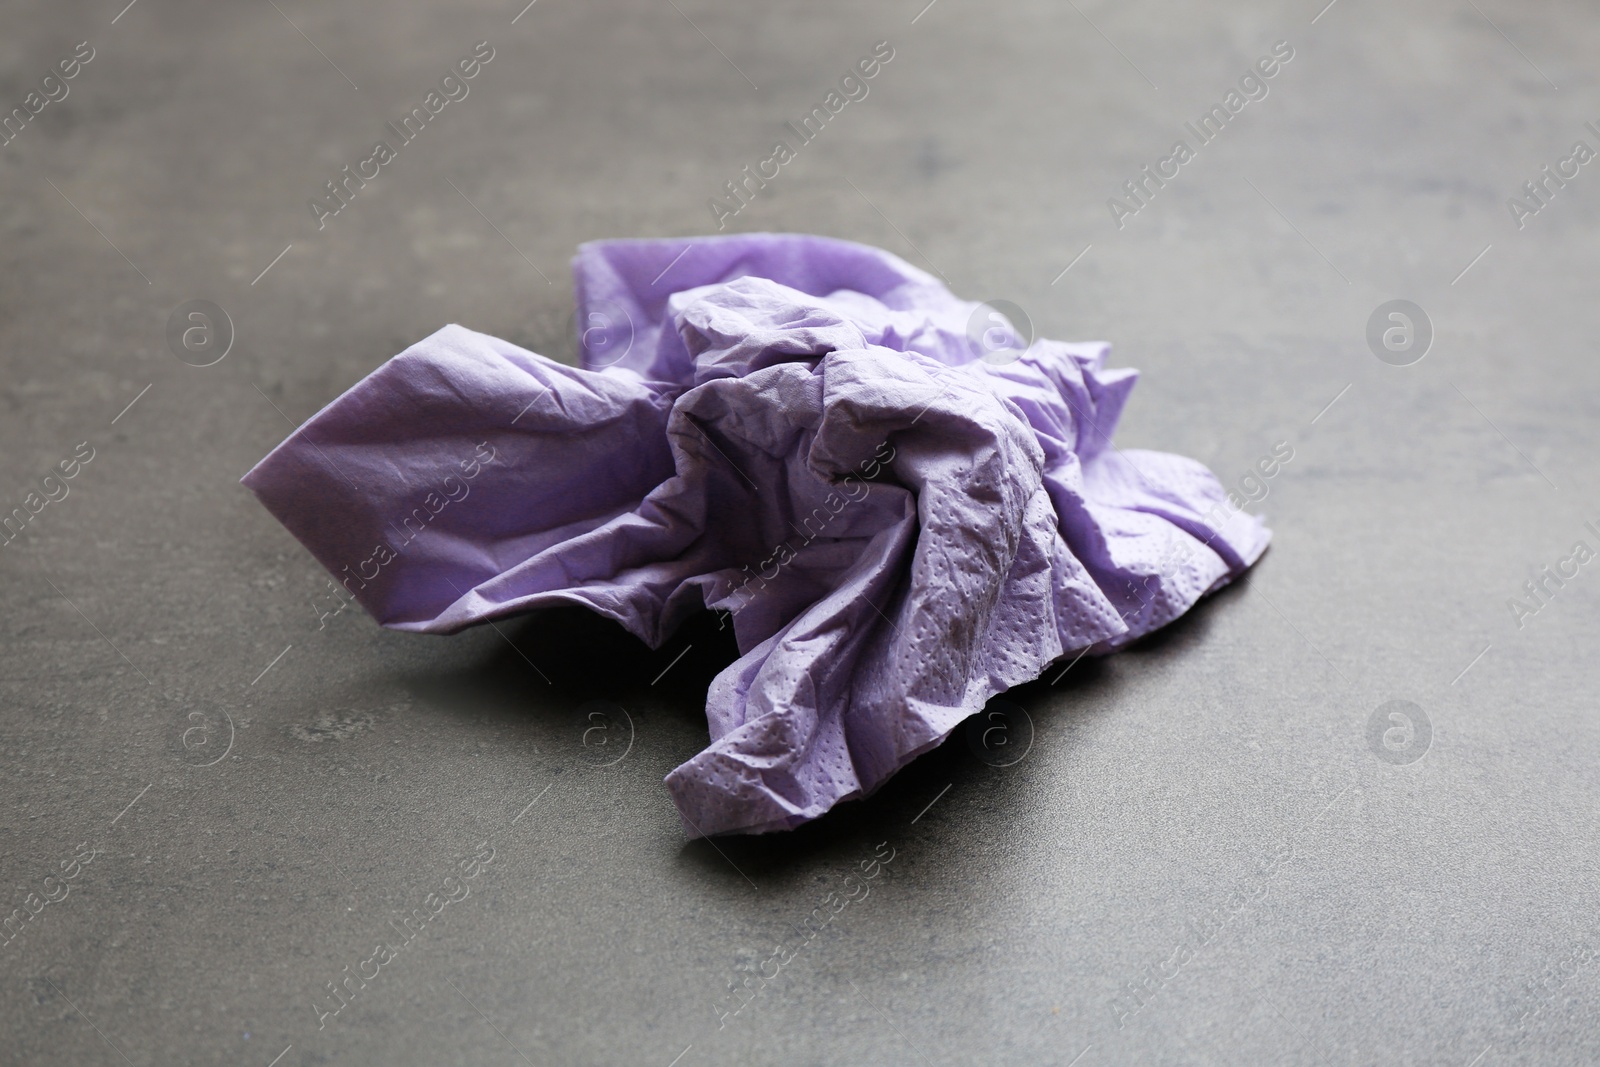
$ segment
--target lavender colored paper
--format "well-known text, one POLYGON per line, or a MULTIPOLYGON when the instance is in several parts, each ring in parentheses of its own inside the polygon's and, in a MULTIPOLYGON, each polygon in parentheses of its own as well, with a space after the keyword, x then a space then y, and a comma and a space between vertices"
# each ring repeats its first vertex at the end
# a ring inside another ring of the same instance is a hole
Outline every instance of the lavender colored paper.
POLYGON ((741 656, 712 682, 706 705, 712 743, 665 779, 689 835, 785 830, 872 790, 1003 690, 1034 678, 1060 656, 1110 651, 1169 622, 1256 561, 1270 538, 1260 521, 1226 505, 1218 482, 1200 463, 1160 452, 1111 450, 1109 441, 1137 374, 1103 366, 1109 345, 1037 340, 1011 363, 984 362, 966 329, 977 306, 893 255, 867 246, 810 236, 758 234, 681 240, 592 242, 573 260, 585 368, 574 368, 452 324, 391 359, 303 425, 243 479, 261 501, 383 625, 436 634, 562 601, 586 605, 658 648, 692 612, 729 611, 741 656))

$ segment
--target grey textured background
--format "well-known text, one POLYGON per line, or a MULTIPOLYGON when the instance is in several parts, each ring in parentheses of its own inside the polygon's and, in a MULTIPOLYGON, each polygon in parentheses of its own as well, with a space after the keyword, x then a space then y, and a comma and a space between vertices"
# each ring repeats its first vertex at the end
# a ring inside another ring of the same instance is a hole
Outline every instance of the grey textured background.
POLYGON ((1582 3, 1266 0, 1251 3, 749 4, 656 0, 625 4, 516 3, 66 1, 0 10, 0 104, 9 109, 81 39, 97 56, 0 156, 0 513, 85 440, 96 457, 1 553, 0 916, 11 913, 85 843, 101 853, 0 952, 0 1062, 81 1064, 560 1063, 1554 1064, 1600 1060, 1593 669, 1600 576, 1587 566, 1520 629, 1506 602, 1596 520, 1596 167, 1587 166, 1519 231, 1505 201, 1600 122, 1600 23, 1582 3), (352 611, 318 625, 325 576, 236 481, 298 422, 413 340, 454 321, 571 361, 569 254, 582 239, 697 234, 714 228, 706 202, 882 39, 895 59, 733 223, 732 229, 810 231, 874 243, 945 273, 962 296, 1013 300, 1048 337, 1114 340, 1113 362, 1143 369, 1118 442, 1197 456, 1232 484, 1280 440, 1295 450, 1263 504, 1277 541, 1251 578, 1136 649, 1010 693, 1036 725, 1031 749, 1012 767, 981 764, 959 734, 864 801, 787 836, 687 844, 660 778, 705 743, 704 686, 732 651, 711 625, 655 651, 577 611, 441 639, 385 632, 352 611), (1296 56, 1232 125, 1119 231, 1105 201, 1280 39, 1296 56), (482 39, 497 57, 417 141, 319 232, 305 203, 482 39), (312 1005, 486 840, 493 862, 323 1029, 312 1005), (882 841, 896 858, 736 1016, 719 1026, 718 1005, 882 841), (167 350, 168 313, 197 297, 225 307, 237 332, 227 359, 196 369, 167 350), (1418 302, 1437 333, 1421 363, 1390 367, 1367 350, 1367 316, 1392 297, 1418 302), (1414 700, 1432 724, 1425 755, 1400 765, 1369 741, 1368 720, 1387 700, 1414 700), (590 700, 622 704, 636 727, 626 758, 598 768, 583 743, 590 700))

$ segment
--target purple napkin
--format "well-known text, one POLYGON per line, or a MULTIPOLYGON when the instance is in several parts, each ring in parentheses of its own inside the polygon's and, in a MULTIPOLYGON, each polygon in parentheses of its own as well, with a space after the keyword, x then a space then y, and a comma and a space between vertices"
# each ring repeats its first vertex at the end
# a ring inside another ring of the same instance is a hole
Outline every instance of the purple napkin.
POLYGON ((243 482, 380 623, 396 629, 440 633, 561 601, 586 605, 658 648, 687 616, 709 608, 729 613, 742 656, 713 680, 706 705, 712 743, 665 780, 690 836, 789 829, 876 787, 1004 690, 1034 678, 1059 656, 1110 651, 1169 622, 1258 559, 1270 536, 1259 520, 1234 509, 1202 464, 1162 452, 1112 450, 1110 439, 1137 372, 1103 368, 1108 344, 1040 341, 990 351, 967 335, 978 304, 956 298, 934 278, 880 249, 807 235, 755 234, 691 239, 605 241, 583 245, 574 261, 583 370, 456 325, 448 326, 394 357, 302 425, 248 474, 243 482))

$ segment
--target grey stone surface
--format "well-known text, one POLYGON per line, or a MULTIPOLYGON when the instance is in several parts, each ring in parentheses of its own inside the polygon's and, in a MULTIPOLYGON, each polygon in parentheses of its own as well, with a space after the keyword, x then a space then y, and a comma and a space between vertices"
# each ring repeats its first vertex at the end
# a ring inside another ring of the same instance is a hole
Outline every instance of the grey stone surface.
POLYGON ((1581 140, 1600 149, 1599 24, 1586 4, 1281 0, 1241 3, 812 4, 536 2, 223 4, 65 0, 0 9, 0 103, 10 109, 83 39, 95 57, 0 155, 0 512, 16 507, 82 441, 94 457, 0 554, 4 667, 0 674, 0 916, 66 889, 0 947, 0 1062, 24 1064, 609 1063, 1556 1064, 1599 1060, 1594 673, 1600 569, 1587 565, 1519 622, 1506 603, 1600 520, 1594 282, 1599 170, 1587 165, 1519 228, 1506 200, 1581 140), (1015 301, 1045 336, 1116 341, 1115 362, 1144 370, 1118 442, 1194 455, 1234 485, 1279 441, 1295 451, 1262 503, 1278 539, 1252 577, 1137 649, 1012 692, 1036 729, 1020 763, 989 767, 957 735, 869 799, 786 836, 686 843, 660 778, 704 744, 703 690, 731 649, 711 624, 654 651, 578 611, 438 639, 386 632, 353 612, 319 620, 325 575, 236 483, 296 423, 413 340, 454 321, 572 360, 567 255, 585 238, 690 235, 714 228, 708 202, 881 39, 895 59, 729 226, 817 232, 875 243, 944 273, 959 294, 1015 301), (496 55, 458 101, 319 231, 306 203, 483 39, 496 55), (1106 202, 1281 39, 1295 50, 1270 87, 1118 229, 1106 202), (225 308, 237 338, 221 363, 194 368, 167 349, 168 314, 194 298, 225 308), (1367 348, 1367 318, 1392 298, 1425 308, 1435 337, 1421 362, 1393 367, 1367 348), (592 700, 627 709, 632 747, 607 766, 583 742, 592 700), (398 950, 336 1016, 315 1008, 384 941, 398 950), (857 896, 813 939, 792 932, 831 893, 857 896), (406 940, 399 917, 468 889, 406 940), (1386 718, 1391 700, 1421 708, 1428 735, 1386 718), (762 992, 731 1018, 730 984, 748 979, 762 992), (858 880, 878 843, 894 860, 858 880))

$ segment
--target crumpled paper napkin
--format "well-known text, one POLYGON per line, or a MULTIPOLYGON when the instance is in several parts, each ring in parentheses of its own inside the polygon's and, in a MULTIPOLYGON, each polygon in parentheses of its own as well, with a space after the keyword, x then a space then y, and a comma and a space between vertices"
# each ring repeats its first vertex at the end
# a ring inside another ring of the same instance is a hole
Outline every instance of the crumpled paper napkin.
POLYGON ((790 829, 875 788, 1006 689, 1032 679, 1060 656, 1111 651, 1167 623, 1253 564, 1271 536, 1258 519, 1233 508, 1208 469, 1176 454, 1113 450, 1109 442, 1137 372, 1106 369, 1107 343, 975 343, 968 324, 992 321, 992 308, 956 298, 932 276, 877 248, 807 235, 751 234, 690 239, 603 241, 582 245, 574 261, 582 369, 452 324, 388 361, 301 426, 242 481, 383 626, 438 634, 561 601, 586 605, 658 648, 687 616, 708 608, 729 613, 741 656, 709 686, 710 745, 665 778, 690 836, 790 829))

